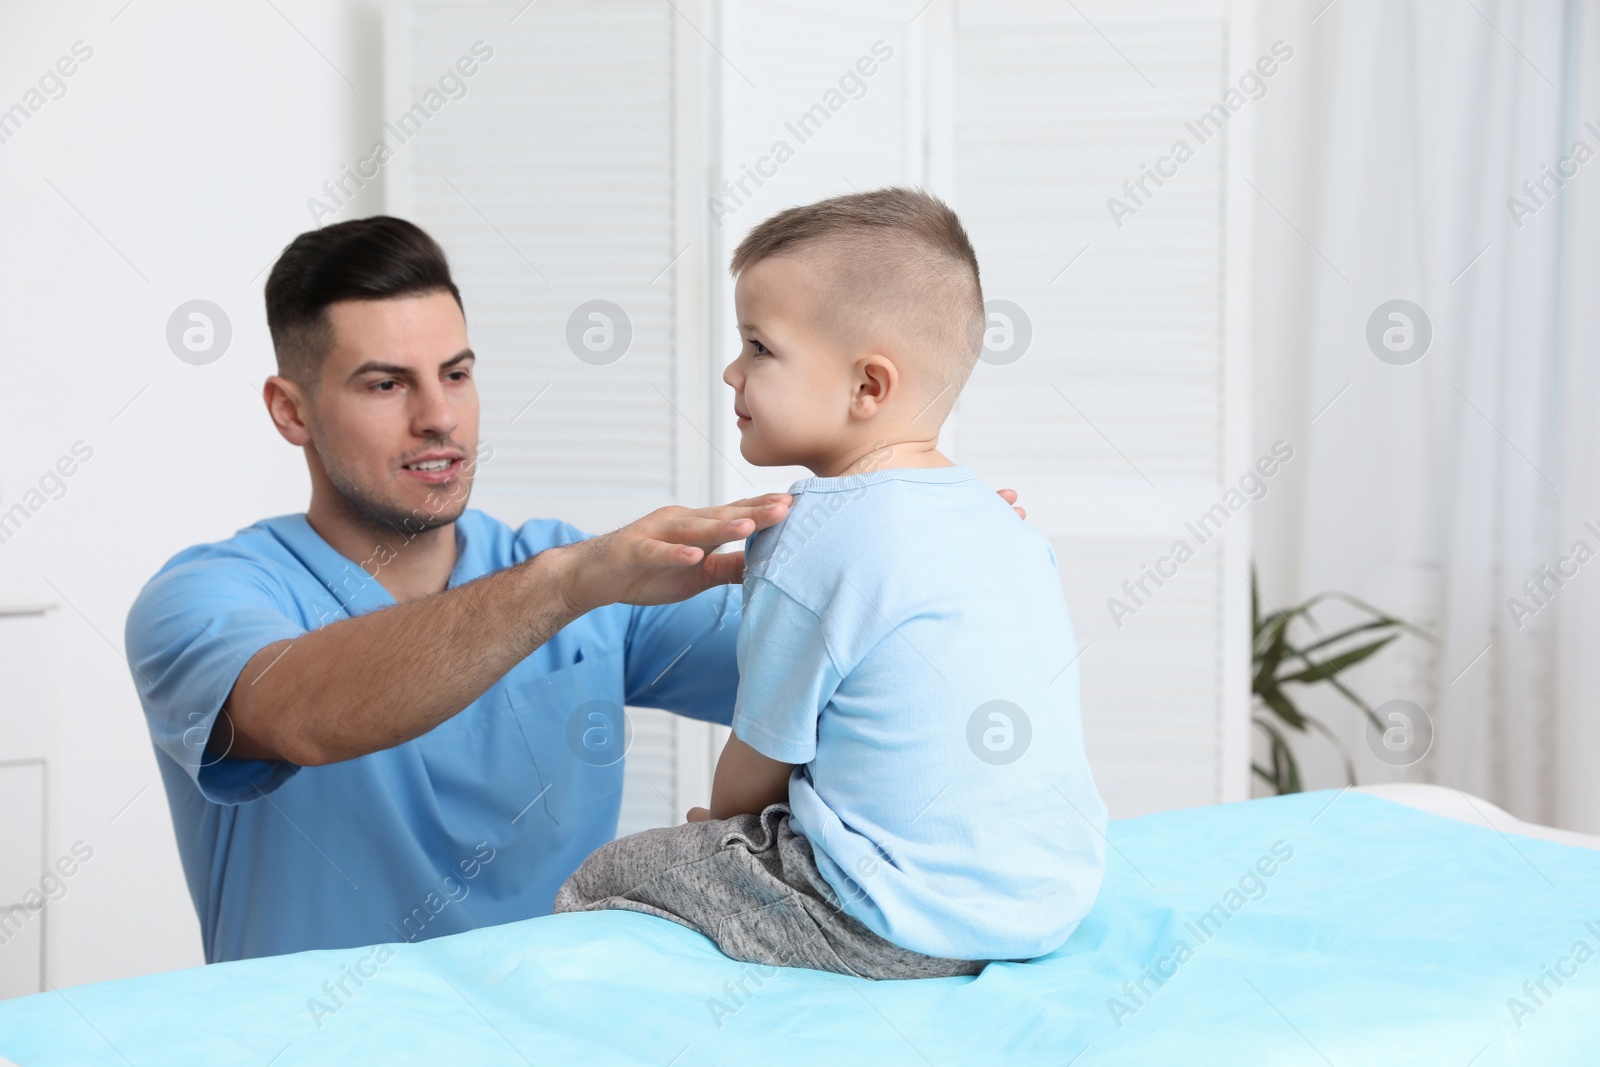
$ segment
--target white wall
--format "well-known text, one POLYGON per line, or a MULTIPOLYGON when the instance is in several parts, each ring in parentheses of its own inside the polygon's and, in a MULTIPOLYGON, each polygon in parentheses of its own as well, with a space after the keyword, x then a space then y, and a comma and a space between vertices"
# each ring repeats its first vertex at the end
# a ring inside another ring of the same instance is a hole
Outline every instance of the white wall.
MULTIPOLYGON (((0 148, 0 372, 0 410, 9 443, 0 459, 0 508, 10 508, 76 440, 92 446, 94 456, 0 550, 0 588, 41 592, 62 604, 50 618, 59 638, 48 854, 62 856, 78 838, 95 849, 48 918, 50 981, 62 986, 201 963, 198 926, 181 873, 162 785, 121 647, 125 613, 140 586, 170 555, 193 543, 222 538, 264 516, 304 509, 309 487, 301 458, 271 428, 258 394, 273 365, 261 298, 265 269, 294 235, 312 226, 304 201, 364 149, 381 104, 378 13, 373 2, 293 0, 243 4, 166 0, 42 3, 0 2, 0 109, 21 101, 43 72, 81 40, 93 54, 0 148), (233 324, 233 341, 220 361, 195 367, 176 359, 165 339, 167 318, 179 304, 197 297, 220 304, 233 324)), ((13 680, 0 678, 0 717, 42 713, 8 702, 13 680)), ((369 197, 339 217, 371 214, 380 205, 369 197)))

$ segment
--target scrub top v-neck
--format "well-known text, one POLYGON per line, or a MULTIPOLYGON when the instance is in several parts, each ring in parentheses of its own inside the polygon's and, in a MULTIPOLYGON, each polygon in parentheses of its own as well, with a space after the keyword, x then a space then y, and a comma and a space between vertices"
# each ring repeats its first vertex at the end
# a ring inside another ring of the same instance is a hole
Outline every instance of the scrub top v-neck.
MULTIPOLYGON (((126 647, 169 801, 186 879, 199 916, 208 962, 300 951, 417 940, 547 914, 559 885, 588 854, 615 836, 628 735, 623 706, 657 707, 726 725, 731 716, 738 680, 735 651, 741 599, 733 586, 712 589, 682 603, 657 607, 611 605, 580 616, 507 673, 467 708, 420 737, 355 759, 308 768, 281 761, 222 758, 206 751, 212 725, 246 662, 263 646, 396 603, 362 564, 342 556, 296 514, 263 520, 226 540, 187 549, 170 559, 142 590, 127 618, 126 647)), ((473 508, 455 523, 457 554, 451 589, 587 535, 563 521, 533 519, 516 530, 473 508)), ((293 670, 292 652, 271 669, 293 670)))

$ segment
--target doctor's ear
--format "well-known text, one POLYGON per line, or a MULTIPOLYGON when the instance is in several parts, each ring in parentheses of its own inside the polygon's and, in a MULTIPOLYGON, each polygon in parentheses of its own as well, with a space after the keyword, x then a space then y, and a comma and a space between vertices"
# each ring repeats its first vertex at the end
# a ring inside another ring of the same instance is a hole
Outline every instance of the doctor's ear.
POLYGON ((292 445, 303 446, 311 442, 304 415, 309 409, 306 394, 299 384, 285 377, 275 375, 268 378, 263 387, 263 398, 273 422, 281 436, 292 445))

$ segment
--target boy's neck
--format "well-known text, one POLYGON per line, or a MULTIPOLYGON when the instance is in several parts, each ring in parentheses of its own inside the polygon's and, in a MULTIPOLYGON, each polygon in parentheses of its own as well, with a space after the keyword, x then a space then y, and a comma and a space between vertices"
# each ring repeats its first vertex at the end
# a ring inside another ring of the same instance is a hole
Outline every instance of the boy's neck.
POLYGON ((814 475, 821 477, 838 477, 896 468, 935 468, 955 466, 953 462, 937 451, 934 440, 885 445, 862 453, 847 454, 828 462, 807 465, 814 475))

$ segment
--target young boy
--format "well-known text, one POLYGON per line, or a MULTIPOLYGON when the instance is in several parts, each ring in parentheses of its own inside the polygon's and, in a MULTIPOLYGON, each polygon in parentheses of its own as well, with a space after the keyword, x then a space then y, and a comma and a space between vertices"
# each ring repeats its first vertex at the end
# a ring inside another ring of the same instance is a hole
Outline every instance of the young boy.
POLYGON ((1105 813, 1083 749, 1074 640, 1052 548, 966 467, 953 464, 935 449, 940 428, 979 356, 985 323, 976 257, 960 221, 946 205, 919 190, 885 189, 787 210, 754 228, 732 256, 742 351, 727 369, 745 458, 756 465, 802 464, 815 474, 792 485, 793 504, 784 522, 748 538, 738 650, 740 682, 730 736, 716 769, 710 810, 694 809, 687 824, 624 837, 596 851, 558 891, 555 911, 619 908, 658 915, 697 929, 735 960, 808 967, 876 979, 978 974, 988 961, 1030 959, 1060 947, 1091 907, 1103 874, 1105 813))

